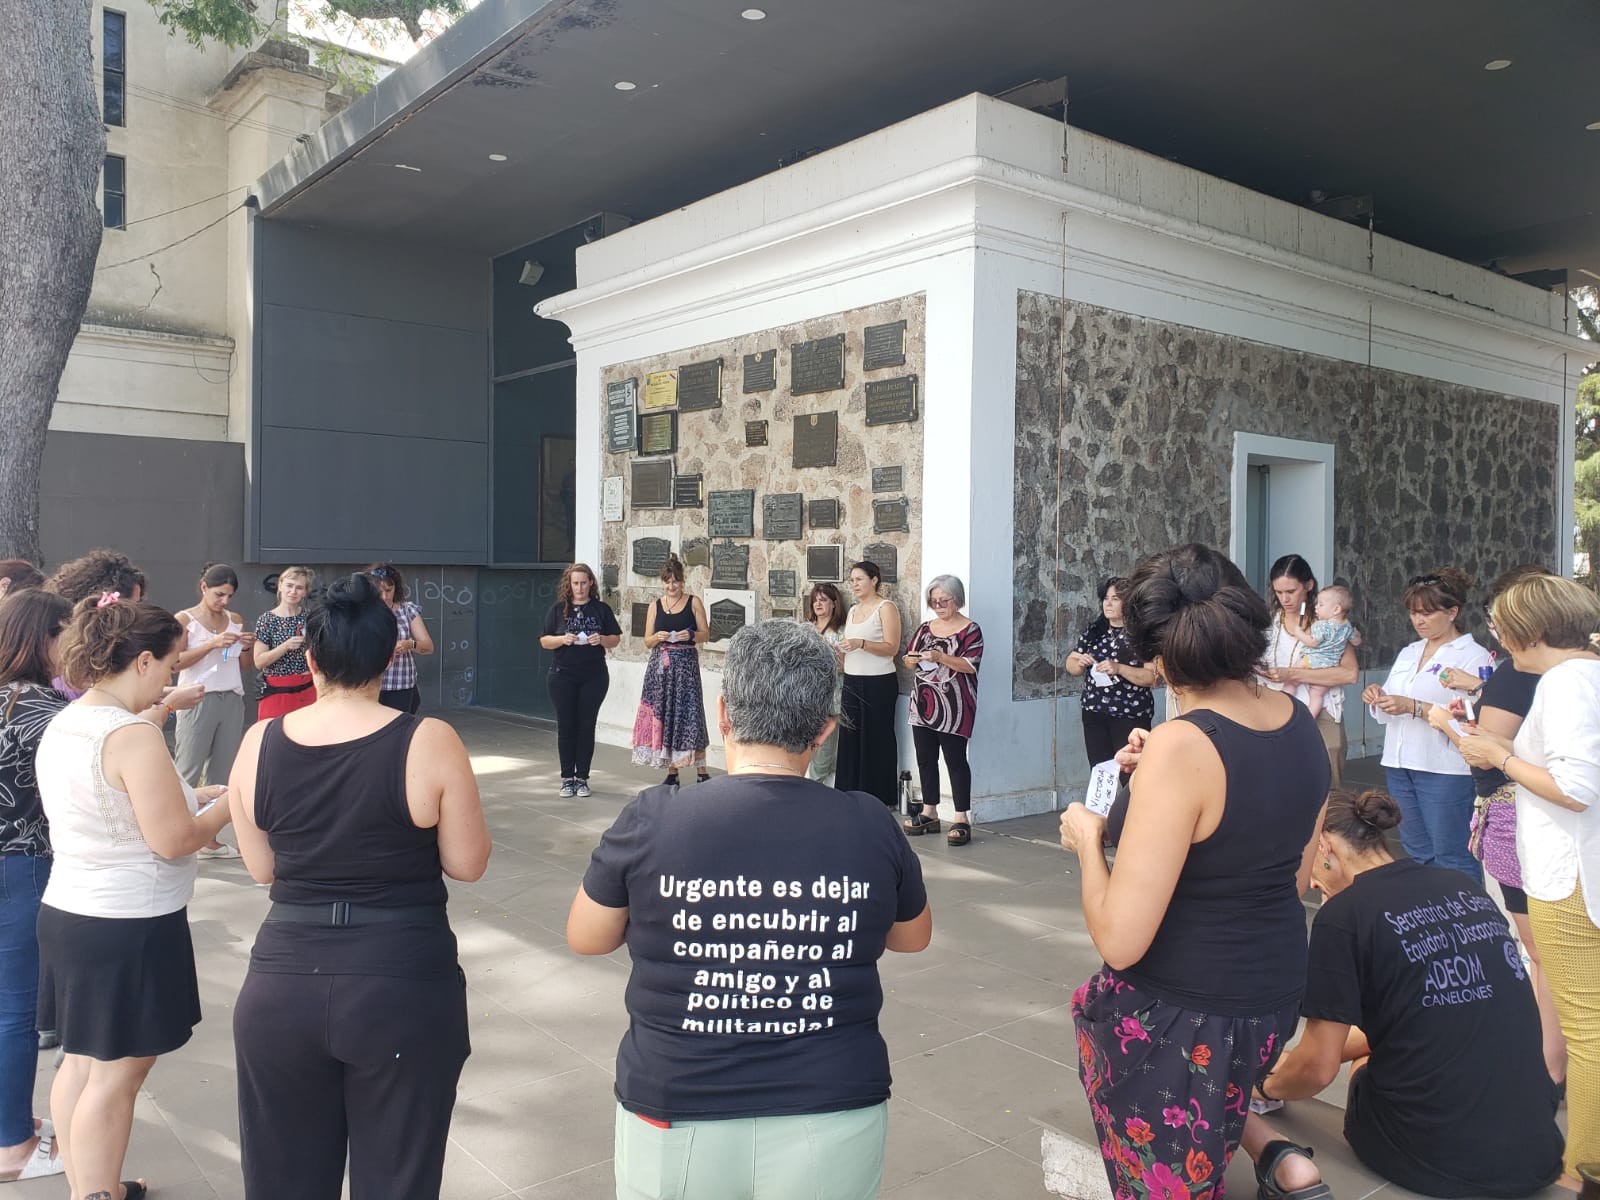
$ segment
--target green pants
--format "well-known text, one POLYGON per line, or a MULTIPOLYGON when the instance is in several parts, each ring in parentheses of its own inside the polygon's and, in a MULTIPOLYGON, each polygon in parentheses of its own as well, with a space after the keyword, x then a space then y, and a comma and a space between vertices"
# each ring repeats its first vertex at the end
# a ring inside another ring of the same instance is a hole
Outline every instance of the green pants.
POLYGON ((887 1103, 870 1107, 822 1114, 679 1122, 664 1130, 617 1106, 614 1147, 617 1200, 873 1200, 881 1183, 887 1123, 887 1103))

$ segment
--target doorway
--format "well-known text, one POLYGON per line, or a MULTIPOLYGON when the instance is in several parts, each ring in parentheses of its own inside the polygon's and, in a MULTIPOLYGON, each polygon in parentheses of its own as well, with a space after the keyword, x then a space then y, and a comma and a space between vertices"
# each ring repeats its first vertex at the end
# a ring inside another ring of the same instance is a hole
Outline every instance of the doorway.
POLYGON ((1318 580, 1333 579, 1334 497, 1334 445, 1235 432, 1232 471, 1232 501, 1230 521, 1230 555, 1257 593, 1265 595, 1271 563, 1287 553, 1303 555, 1318 580))

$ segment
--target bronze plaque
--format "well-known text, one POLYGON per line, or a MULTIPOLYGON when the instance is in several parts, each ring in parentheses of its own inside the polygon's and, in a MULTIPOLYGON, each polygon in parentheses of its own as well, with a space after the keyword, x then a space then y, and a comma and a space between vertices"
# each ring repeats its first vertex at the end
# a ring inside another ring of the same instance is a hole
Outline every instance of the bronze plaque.
POLYGON ((742 393, 747 394, 776 390, 776 359, 777 351, 773 349, 743 356, 743 374, 742 393))
POLYGON ((632 574, 653 577, 657 576, 668 560, 671 550, 671 544, 668 539, 655 537, 646 537, 633 540, 632 574))
POLYGON ((677 424, 678 416, 675 411, 643 413, 639 418, 638 454, 646 456, 673 454, 677 447, 677 424))
POLYGON ((768 422, 764 420, 745 421, 745 443, 747 447, 759 447, 768 445, 768 422))
POLYGON ((747 624, 747 615, 745 607, 736 601, 725 599, 714 602, 710 607, 708 614, 708 624, 710 640, 718 641, 730 638, 747 624))
POLYGON ((750 551, 749 545, 737 545, 731 542, 712 545, 712 571, 711 586, 718 588, 732 588, 743 589, 748 587, 748 570, 750 551))
POLYGON ((906 498, 902 497, 892 500, 873 500, 874 533, 909 532, 909 504, 906 498))
POLYGON ((710 542, 709 538, 688 538, 683 543, 681 560, 686 567, 693 566, 709 566, 711 561, 710 542))
POLYGON ((899 466, 888 466, 871 468, 871 491, 876 492, 898 492, 904 490, 903 479, 903 468, 899 466))
POLYGON ((842 577, 842 547, 834 545, 808 547, 806 553, 806 577, 808 581, 827 581, 838 582, 842 577))
POLYGON ((840 524, 840 503, 836 498, 809 500, 807 514, 808 524, 812 529, 831 528, 838 528, 840 524))
POLYGON ((918 415, 918 376, 911 375, 886 380, 868 381, 865 386, 865 425, 870 426, 915 421, 918 415))
POLYGON ((673 462, 667 461, 633 462, 631 468, 630 506, 635 509, 672 508, 672 496, 673 462))
POLYGON ((636 377, 608 384, 606 393, 608 450, 613 453, 631 453, 635 451, 637 431, 636 427, 638 383, 636 377))
POLYGON ((642 639, 646 634, 650 603, 634 603, 631 607, 631 636, 642 639))
POLYGON ((838 415, 836 411, 796 415, 793 419, 793 464, 794 468, 831 467, 837 463, 838 415))
POLYGON ((791 378, 790 391, 793 396, 835 390, 843 386, 845 334, 836 335, 791 345, 791 378))
POLYGON ((614 564, 602 564, 602 589, 608 591, 614 591, 618 588, 620 572, 618 566, 614 564))
POLYGON ((897 570, 898 552, 895 546, 882 542, 867 544, 863 549, 862 559, 874 564, 879 568, 881 583, 898 583, 898 574, 897 570))
POLYGON ((708 532, 712 538, 754 537, 754 490, 744 490, 710 491, 707 500, 707 514, 708 532))
POLYGON ((679 411, 684 412, 717 409, 722 407, 722 360, 719 358, 705 362, 681 365, 678 369, 677 402, 679 411))
POLYGON ((678 508, 699 508, 704 506, 704 474, 676 475, 673 484, 673 507, 678 508))
POLYGON ((901 321, 865 327, 863 342, 863 370, 871 370, 904 365, 906 359, 905 346, 907 322, 901 321))
POLYGON ((792 570, 768 570, 768 594, 773 597, 787 597, 792 598, 796 596, 797 580, 796 572, 792 570))
POLYGON ((804 503, 803 495, 799 493, 765 495, 762 502, 763 538, 767 540, 799 540, 803 531, 804 503))

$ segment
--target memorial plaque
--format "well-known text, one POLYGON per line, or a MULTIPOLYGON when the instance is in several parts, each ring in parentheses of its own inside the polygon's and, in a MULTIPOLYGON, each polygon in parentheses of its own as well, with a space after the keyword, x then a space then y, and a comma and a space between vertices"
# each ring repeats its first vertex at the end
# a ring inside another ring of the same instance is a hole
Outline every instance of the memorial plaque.
POLYGON ((652 577, 656 577, 667 562, 671 551, 671 543, 667 538, 645 537, 634 540, 632 544, 632 574, 652 577))
POLYGON ((676 475, 673 485, 673 494, 674 508, 699 508, 704 506, 704 474, 676 475))
POLYGON ((792 395, 810 394, 835 390, 843 386, 845 335, 840 334, 791 345, 791 378, 790 391, 792 395))
POLYGON ((602 488, 602 511, 603 521, 622 521, 624 514, 624 481, 622 476, 610 476, 603 479, 602 488))
POLYGON ((648 411, 652 410, 669 409, 676 405, 678 377, 677 372, 671 370, 646 374, 643 408, 648 411))
POLYGON ((871 370, 904 365, 906 360, 905 345, 907 322, 902 321, 865 327, 863 342, 863 370, 871 370))
POLYGON ((868 381, 865 386, 865 425, 870 426, 915 421, 918 415, 918 376, 912 375, 880 381, 868 381))
POLYGON ((794 621, 799 620, 799 615, 793 608, 774 608, 772 611, 772 619, 775 621, 794 621))
POLYGON ((615 591, 619 586, 620 568, 614 564, 602 564, 602 588, 607 591, 615 591))
POLYGON ((836 411, 797 415, 793 419, 793 467, 799 468, 836 466, 837 460, 838 416, 836 411))
POLYGON ((898 582, 898 574, 897 570, 898 554, 896 546, 885 543, 869 543, 863 548, 862 559, 874 564, 879 568, 881 582, 889 584, 898 582))
POLYGON ((710 361, 679 366, 677 373, 677 403, 679 411, 686 412, 722 408, 722 360, 718 358, 710 361))
POLYGON ((737 545, 731 542, 712 545, 712 587, 722 587, 743 588, 748 587, 748 569, 750 550, 749 545, 737 545))
POLYGON ((799 540, 803 533, 804 499, 801 493, 765 495, 762 504, 763 528, 762 536, 766 540, 799 540))
POLYGON ((909 531, 909 501, 902 497, 892 500, 873 500, 874 533, 909 531))
POLYGON ((710 491, 707 498, 707 514, 708 532, 712 538, 754 537, 754 490, 747 490, 710 491))
POLYGON ((797 573, 792 570, 768 570, 768 594, 773 597, 796 597, 797 573))
POLYGON ((838 528, 840 524, 840 502, 835 498, 811 500, 808 504, 808 525, 813 529, 838 528))
POLYGON ((773 349, 743 356, 743 375, 742 392, 747 394, 776 390, 776 359, 777 351, 773 349))
POLYGON ((673 411, 641 413, 639 420, 638 454, 649 456, 674 453, 677 447, 677 413, 673 411))
POLYGON ((874 467, 871 471, 871 491, 876 492, 897 492, 903 490, 903 468, 899 466, 888 466, 886 467, 874 467))
POLYGON ((637 379, 631 378, 607 384, 607 412, 608 450, 613 453, 632 453, 636 448, 637 379))
POLYGON ((713 642, 730 638, 747 624, 747 612, 745 606, 733 600, 720 600, 711 604, 708 614, 709 637, 713 642))
POLYGON ((686 567, 693 566, 709 566, 711 561, 710 542, 709 538, 690 538, 683 541, 681 560, 686 567))
POLYGON ((842 547, 836 545, 808 547, 806 553, 806 577, 808 581, 827 581, 838 582, 842 577, 842 547))
POLYGON ((647 624, 651 603, 634 603, 631 607, 631 635, 636 638, 642 638, 646 636, 647 624))
POLYGON ((768 422, 764 420, 745 421, 745 443, 747 447, 758 447, 768 445, 768 422))
POLYGON ((631 467, 632 476, 630 506, 635 509, 672 508, 672 490, 673 464, 671 460, 649 462, 632 462, 631 467))

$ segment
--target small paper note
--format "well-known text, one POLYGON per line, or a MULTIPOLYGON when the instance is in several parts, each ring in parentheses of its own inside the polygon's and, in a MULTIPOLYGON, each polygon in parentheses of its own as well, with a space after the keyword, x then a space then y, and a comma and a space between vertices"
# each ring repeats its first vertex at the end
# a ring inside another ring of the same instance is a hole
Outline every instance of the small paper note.
POLYGON ((1085 807, 1102 818, 1108 815, 1116 799, 1120 778, 1121 768, 1114 759, 1097 764, 1092 768, 1084 801, 1085 807))

